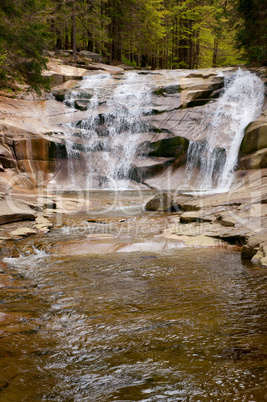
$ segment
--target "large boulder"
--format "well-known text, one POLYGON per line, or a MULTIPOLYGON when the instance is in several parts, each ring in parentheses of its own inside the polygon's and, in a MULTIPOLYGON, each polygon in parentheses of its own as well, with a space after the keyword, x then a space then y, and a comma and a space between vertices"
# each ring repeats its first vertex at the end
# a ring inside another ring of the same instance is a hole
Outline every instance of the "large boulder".
POLYGON ((87 58, 91 59, 91 61, 98 62, 102 62, 102 56, 99 54, 84 50, 79 52, 79 55, 84 57, 87 58))
POLYGON ((241 144, 239 156, 242 157, 249 154, 253 153, 267 147, 267 113, 264 113, 261 117, 253 122, 246 128, 244 137, 241 144))
POLYGON ((249 124, 245 131, 245 132, 240 148, 238 162, 238 169, 261 169, 267 167, 267 112, 265 111, 258 119, 249 124))
POLYGON ((145 210, 150 211, 166 211, 171 206, 172 202, 172 198, 169 194, 165 193, 161 193, 156 195, 153 198, 147 202, 145 206, 145 210))

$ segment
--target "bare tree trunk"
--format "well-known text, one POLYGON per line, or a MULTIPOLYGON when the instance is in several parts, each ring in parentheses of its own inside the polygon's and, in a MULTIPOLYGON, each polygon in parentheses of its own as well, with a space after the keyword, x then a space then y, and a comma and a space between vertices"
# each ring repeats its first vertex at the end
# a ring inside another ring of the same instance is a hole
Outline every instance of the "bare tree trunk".
POLYGON ((77 58, 77 50, 76 33, 76 7, 75 0, 73 0, 72 20, 73 30, 72 28, 73 38, 72 42, 73 52, 73 57, 75 61, 77 58))
POLYGON ((218 37, 215 37, 214 42, 213 56, 213 60, 212 67, 217 67, 218 50, 218 46, 219 42, 218 37))

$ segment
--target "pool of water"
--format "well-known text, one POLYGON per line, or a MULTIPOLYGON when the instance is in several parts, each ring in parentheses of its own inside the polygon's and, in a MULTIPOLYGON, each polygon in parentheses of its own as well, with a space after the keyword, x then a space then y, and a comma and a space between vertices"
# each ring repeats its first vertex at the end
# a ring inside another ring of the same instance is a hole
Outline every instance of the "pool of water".
POLYGON ((266 401, 267 372, 266 368, 267 358, 266 323, 267 270, 255 265, 242 263, 238 252, 221 249, 197 249, 179 248, 158 252, 107 253, 103 255, 58 255, 32 248, 32 252, 23 254, 17 258, 5 258, 0 267, 0 401, 140 401, 144 402, 161 401, 266 401))

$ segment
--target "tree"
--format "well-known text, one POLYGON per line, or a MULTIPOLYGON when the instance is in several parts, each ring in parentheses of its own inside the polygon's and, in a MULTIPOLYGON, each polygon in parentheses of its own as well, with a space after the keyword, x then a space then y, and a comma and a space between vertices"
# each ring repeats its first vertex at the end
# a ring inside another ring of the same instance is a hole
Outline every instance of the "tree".
POLYGON ((267 11, 266 2, 262 0, 238 0, 236 6, 239 14, 242 19, 238 26, 237 38, 239 46, 239 48, 244 49, 246 55, 250 63, 257 64, 267 64, 267 11))
POLYGON ((42 20, 42 16, 44 3, 42 0, 18 0, 11 2, 7 0, 2 0, 0 6, 0 29, 1 33, 0 44, 1 59, 0 84, 3 86, 11 74, 19 81, 27 82, 33 89, 39 91, 40 87, 44 87, 48 88, 48 79, 41 76, 41 71, 45 66, 46 60, 42 55, 42 50, 46 47, 47 30, 45 25, 42 20))

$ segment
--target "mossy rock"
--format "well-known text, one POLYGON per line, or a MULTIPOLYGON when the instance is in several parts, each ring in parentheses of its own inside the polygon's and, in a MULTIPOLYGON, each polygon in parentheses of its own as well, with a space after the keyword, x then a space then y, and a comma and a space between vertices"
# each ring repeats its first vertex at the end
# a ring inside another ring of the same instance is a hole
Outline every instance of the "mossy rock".
POLYGON ((181 92, 181 88, 180 85, 173 85, 169 86, 161 87, 154 91, 153 93, 158 96, 164 96, 169 95, 176 94, 181 92))

